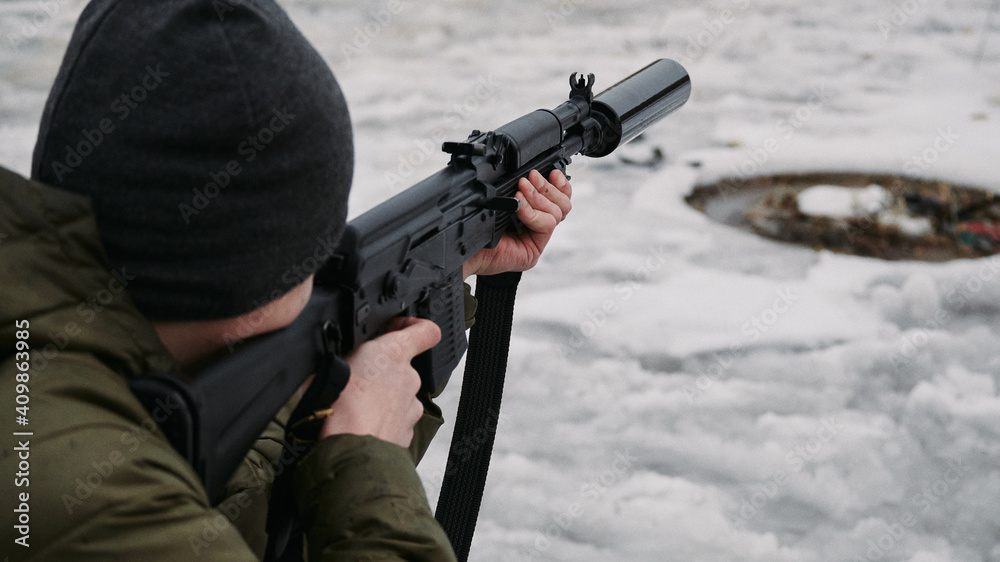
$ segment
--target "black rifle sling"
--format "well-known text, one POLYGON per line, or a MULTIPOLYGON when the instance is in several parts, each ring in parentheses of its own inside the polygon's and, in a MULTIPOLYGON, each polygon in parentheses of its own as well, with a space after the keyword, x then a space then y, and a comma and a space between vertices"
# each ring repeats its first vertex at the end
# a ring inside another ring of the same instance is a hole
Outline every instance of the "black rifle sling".
POLYGON ((314 379, 289 418, 278 466, 274 467, 275 475, 271 491, 267 524, 268 541, 265 562, 302 562, 304 558, 304 532, 297 517, 293 491, 293 479, 298 462, 308 453, 322 423, 321 419, 311 422, 307 421, 313 412, 327 408, 337 399, 349 380, 349 368, 347 363, 331 352, 327 352, 317 367, 314 379), (294 435, 292 429, 299 422, 303 422, 296 429, 294 435), (306 443, 297 438, 308 438, 306 443))
POLYGON ((471 330, 463 384, 449 456, 435 515, 447 534, 459 561, 467 560, 482 499, 499 416, 509 349, 514 303, 520 271, 489 276, 478 276, 476 295, 478 303, 475 324, 471 330))

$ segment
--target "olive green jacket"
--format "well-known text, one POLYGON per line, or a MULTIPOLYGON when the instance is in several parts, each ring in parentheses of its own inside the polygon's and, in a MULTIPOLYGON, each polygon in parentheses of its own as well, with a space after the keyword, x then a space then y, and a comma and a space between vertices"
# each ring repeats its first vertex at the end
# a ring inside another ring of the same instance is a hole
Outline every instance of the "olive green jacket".
MULTIPOLYGON (((99 240, 89 199, 27 180, 0 167, 0 461, 0 497, 4 506, 0 522, 0 549, 9 559, 63 562, 107 561, 258 560, 266 544, 264 525, 271 482, 280 451, 281 417, 270 425, 230 481, 225 502, 213 509, 194 470, 173 450, 153 420, 127 388, 128 379, 153 371, 173 372, 178 368, 149 323, 133 306, 126 293, 130 275, 127 269, 112 272, 99 240), (30 370, 17 353, 19 340, 30 346, 30 370)), ((455 560, 445 534, 432 515, 408 450, 371 437, 343 435, 324 439, 301 461, 295 480, 298 507, 307 532, 309 560, 455 560)))

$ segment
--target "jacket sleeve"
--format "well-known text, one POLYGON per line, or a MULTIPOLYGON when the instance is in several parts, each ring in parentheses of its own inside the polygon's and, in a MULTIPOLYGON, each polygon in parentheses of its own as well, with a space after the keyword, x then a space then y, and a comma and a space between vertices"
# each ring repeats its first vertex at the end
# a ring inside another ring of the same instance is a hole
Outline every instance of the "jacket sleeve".
MULTIPOLYGON (((30 501, 31 519, 30 547, 9 552, 12 561, 93 562, 115 560, 173 561, 177 560, 226 561, 252 561, 258 559, 232 522, 268 502, 265 495, 248 495, 220 509, 212 508, 194 471, 173 451, 153 419, 130 393, 122 376, 111 372, 91 356, 67 352, 32 376, 30 501)), ((6 442, 0 448, 0 468, 8 475, 12 458, 6 442)), ((5 545, 13 543, 6 523, 0 533, 5 545)), ((0 398, 7 402, 12 385, 0 385, 0 398)), ((10 364, 0 365, 0 380, 8 380, 10 364)), ((0 487, 4 497, 13 497, 5 478, 0 487)))
POLYGON ((287 421, 299 399, 296 394, 269 423, 228 482, 224 492, 224 498, 217 508, 224 512, 235 512, 238 508, 240 516, 232 521, 234 525, 258 558, 264 558, 269 536, 265 533, 269 501, 255 501, 256 498, 269 498, 276 474, 275 466, 279 466, 283 440, 287 421))
POLYGON ((446 535, 432 514, 409 452, 403 448, 370 436, 336 435, 319 441, 298 467, 295 479, 295 489, 300 517, 307 533, 309 562, 396 560, 439 562, 456 560, 446 535))

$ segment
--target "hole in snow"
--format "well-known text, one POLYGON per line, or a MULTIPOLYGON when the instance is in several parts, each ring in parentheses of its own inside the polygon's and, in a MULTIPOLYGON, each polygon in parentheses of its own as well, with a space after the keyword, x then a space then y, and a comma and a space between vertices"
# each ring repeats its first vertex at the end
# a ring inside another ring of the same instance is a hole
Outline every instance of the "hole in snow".
POLYGON ((944 261, 959 258, 975 258, 1000 253, 1000 194, 940 181, 931 181, 883 174, 837 173, 809 173, 733 179, 696 187, 686 199, 689 204, 717 221, 751 231, 766 237, 831 251, 889 260, 944 261))

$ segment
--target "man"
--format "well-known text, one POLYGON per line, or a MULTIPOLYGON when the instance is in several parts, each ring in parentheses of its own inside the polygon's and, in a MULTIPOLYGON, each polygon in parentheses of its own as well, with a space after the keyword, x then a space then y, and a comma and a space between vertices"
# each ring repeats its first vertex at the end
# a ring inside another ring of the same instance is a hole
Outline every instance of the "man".
MULTIPOLYGON (((153 371, 179 373, 225 349, 228 337, 245 338, 286 326, 300 313, 312 289, 312 271, 338 241, 344 225, 353 158, 349 118, 339 87, 320 57, 273 2, 95 0, 83 11, 45 109, 33 165, 34 182, 0 170, 0 288, 0 396, 3 404, 15 404, 15 379, 29 386, 23 441, 4 440, 0 452, 3 497, 17 499, 17 509, 5 511, 0 539, 12 560, 259 560, 266 544, 264 522, 275 465, 280 467, 281 416, 267 429, 228 484, 225 501, 213 508, 194 472, 170 446, 154 422, 164 412, 146 411, 129 391, 127 381, 153 371), (19 340, 31 345, 31 369, 17 350, 19 340)), ((434 417, 415 396, 420 382, 409 361, 441 338, 436 326, 427 320, 400 319, 387 334, 360 346, 347 360, 354 374, 324 422, 321 438, 296 470, 295 497, 312 560, 449 560, 455 557, 428 507, 409 452, 417 419, 434 417)), ((465 275, 531 268, 569 207, 570 185, 560 173, 545 180, 536 171, 518 185, 525 231, 468 260, 465 275)))

